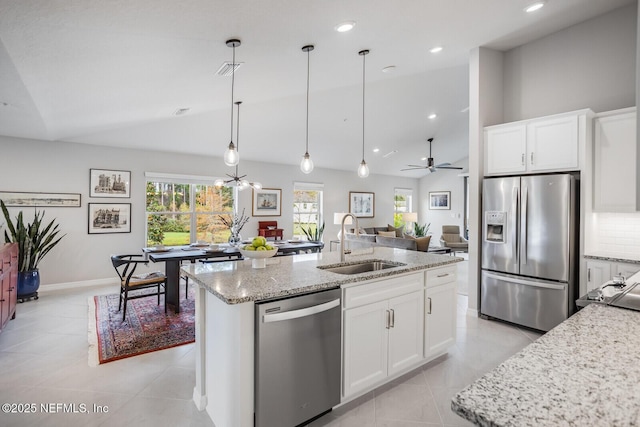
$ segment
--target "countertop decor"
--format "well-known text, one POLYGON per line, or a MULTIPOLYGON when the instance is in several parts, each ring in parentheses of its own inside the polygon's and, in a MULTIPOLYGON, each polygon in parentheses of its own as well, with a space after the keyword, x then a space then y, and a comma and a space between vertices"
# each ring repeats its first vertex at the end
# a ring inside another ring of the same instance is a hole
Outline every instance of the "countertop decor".
POLYGON ((485 426, 622 426, 637 425, 640 420, 640 365, 638 361, 638 350, 640 346, 640 312, 633 311, 592 303, 454 396, 451 405, 453 411, 475 424, 485 426))

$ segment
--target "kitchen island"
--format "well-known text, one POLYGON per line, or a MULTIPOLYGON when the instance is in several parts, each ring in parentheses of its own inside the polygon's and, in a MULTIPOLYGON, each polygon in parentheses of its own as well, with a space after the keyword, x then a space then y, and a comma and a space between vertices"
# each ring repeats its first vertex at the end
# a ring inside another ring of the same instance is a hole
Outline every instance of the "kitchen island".
POLYGON ((640 370, 638 362, 640 345, 640 312, 607 306, 602 304, 590 304, 456 395, 452 399, 452 410, 465 419, 482 426, 621 426, 638 425, 640 421, 640 370))
MULTIPOLYGON (((455 341, 455 264, 461 258, 391 248, 378 247, 355 252, 347 257, 347 263, 376 259, 403 264, 389 269, 349 275, 339 274, 318 268, 340 263, 339 254, 334 252, 269 258, 265 269, 252 269, 250 261, 241 261, 191 265, 183 267, 184 273, 199 285, 196 295, 196 381, 193 399, 200 411, 205 408, 217 427, 253 427, 254 397, 255 304, 265 301, 302 295, 329 289, 355 290, 349 304, 361 311, 363 307, 380 305, 379 295, 390 297, 404 288, 416 295, 414 317, 413 339, 419 334, 413 346, 418 348, 416 357, 407 356, 406 349, 412 346, 399 346, 397 359, 389 358, 389 368, 382 373, 374 371, 375 375, 362 371, 362 364, 355 363, 358 369, 353 370, 346 394, 343 388, 341 403, 348 401, 415 368, 443 353, 455 341), (428 299, 429 313, 437 314, 447 324, 438 329, 425 322, 425 294, 428 299), (365 292, 370 283, 375 289, 370 295, 365 292), (363 381, 356 375, 367 375, 363 381), (446 303, 446 316, 442 313, 446 303)), ((350 361, 357 361, 359 345, 367 343, 348 344, 351 350, 350 361)), ((355 318, 353 325, 361 327, 355 318)), ((391 348, 388 353, 395 355, 391 348)))

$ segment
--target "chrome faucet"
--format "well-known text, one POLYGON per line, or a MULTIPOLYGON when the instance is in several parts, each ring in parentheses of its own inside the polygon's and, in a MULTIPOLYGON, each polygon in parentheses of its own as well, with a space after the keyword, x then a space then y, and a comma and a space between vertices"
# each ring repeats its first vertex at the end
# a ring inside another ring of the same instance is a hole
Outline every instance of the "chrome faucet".
POLYGON ((343 216, 341 223, 340 258, 340 262, 345 262, 345 256, 347 253, 351 253, 351 251, 345 251, 344 246, 344 241, 346 240, 345 233, 345 222, 346 218, 350 216, 354 219, 355 223, 355 234, 357 238, 359 235, 359 229, 358 220, 356 216, 351 213, 348 213, 343 216))

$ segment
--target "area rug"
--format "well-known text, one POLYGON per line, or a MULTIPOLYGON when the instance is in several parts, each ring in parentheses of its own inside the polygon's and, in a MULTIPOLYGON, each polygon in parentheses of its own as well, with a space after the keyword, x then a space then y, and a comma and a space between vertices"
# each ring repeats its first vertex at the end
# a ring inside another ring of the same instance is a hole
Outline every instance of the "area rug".
POLYGON ((157 306, 157 297, 152 297, 129 300, 127 307, 126 320, 122 322, 122 311, 118 311, 119 294, 113 294, 90 297, 88 302, 89 308, 89 365, 92 366, 190 343, 195 342, 195 322, 194 317, 195 311, 194 294, 190 292, 189 299, 184 299, 184 291, 181 291, 180 313, 176 314, 170 307, 164 314, 164 303, 161 296, 161 304, 157 306))

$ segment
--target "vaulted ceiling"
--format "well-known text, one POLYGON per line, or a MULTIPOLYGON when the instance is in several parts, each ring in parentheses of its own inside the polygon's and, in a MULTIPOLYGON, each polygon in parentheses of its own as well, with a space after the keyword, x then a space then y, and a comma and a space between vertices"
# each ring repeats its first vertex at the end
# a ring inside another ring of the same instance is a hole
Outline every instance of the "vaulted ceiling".
MULTIPOLYGON (((355 171, 362 157, 363 58, 357 52, 367 48, 365 104, 365 156, 372 173, 417 177, 425 175, 425 171, 399 172, 406 164, 419 162, 428 152, 427 138, 434 137, 433 152, 436 162, 464 162, 468 151, 468 54, 477 45, 506 50, 632 2, 634 0, 548 0, 544 8, 529 15, 522 10, 533 0, 232 0, 0 0, 0 135, 49 140, 221 156, 230 140, 231 79, 215 74, 224 61, 231 61, 232 51, 224 41, 237 37, 242 43, 236 50, 236 61, 243 63, 236 73, 235 99, 242 101, 239 138, 241 158, 297 165, 304 153, 305 137, 307 54, 300 49, 308 43, 316 46, 310 54, 309 151, 316 166, 355 171), (334 26, 348 20, 357 22, 353 31, 338 33, 334 26), (444 49, 435 55, 428 50, 439 45, 444 49), (190 111, 177 117, 174 113, 182 107, 190 111), (393 72, 381 71, 394 65, 393 72)), ((220 172, 226 171, 221 159, 220 172)))

